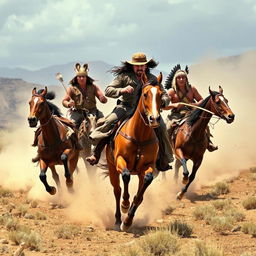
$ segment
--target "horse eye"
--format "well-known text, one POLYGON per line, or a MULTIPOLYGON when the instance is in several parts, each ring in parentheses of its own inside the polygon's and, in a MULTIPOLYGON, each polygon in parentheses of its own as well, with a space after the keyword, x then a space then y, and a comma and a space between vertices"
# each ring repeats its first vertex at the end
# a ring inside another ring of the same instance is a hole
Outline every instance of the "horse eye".
POLYGON ((145 97, 143 98, 147 98, 147 94, 145 92, 143 96, 145 97))

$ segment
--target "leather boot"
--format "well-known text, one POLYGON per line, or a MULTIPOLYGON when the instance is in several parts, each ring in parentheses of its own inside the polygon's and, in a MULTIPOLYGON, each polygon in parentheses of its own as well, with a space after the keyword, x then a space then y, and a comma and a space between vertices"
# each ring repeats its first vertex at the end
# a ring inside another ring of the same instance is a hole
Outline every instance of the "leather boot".
POLYGON ((154 130, 159 142, 159 150, 158 157, 156 163, 156 168, 160 171, 166 171, 173 168, 168 164, 173 161, 173 157, 171 153, 172 152, 166 152, 164 143, 162 133, 161 135, 161 131, 158 128, 154 129, 154 130), (169 153, 171 155, 166 155, 169 153))
POLYGON ((106 138, 101 139, 94 149, 92 155, 86 158, 87 161, 92 165, 94 165, 98 163, 101 155, 101 153, 103 150, 106 144, 108 143, 109 139, 108 137, 106 138))

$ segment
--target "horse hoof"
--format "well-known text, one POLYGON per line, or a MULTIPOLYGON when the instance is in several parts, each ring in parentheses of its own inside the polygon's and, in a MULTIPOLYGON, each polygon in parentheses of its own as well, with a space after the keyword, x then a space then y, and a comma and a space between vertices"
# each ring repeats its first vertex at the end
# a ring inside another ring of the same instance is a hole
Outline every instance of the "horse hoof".
POLYGON ((127 206, 122 203, 121 205, 121 209, 122 213, 126 214, 128 211, 130 207, 130 202, 127 206))
POLYGON ((131 225, 127 225, 123 222, 122 222, 120 227, 121 231, 126 232, 128 231, 131 225))
POLYGON ((48 191, 51 195, 55 195, 57 190, 56 189, 55 187, 51 187, 50 191, 48 191))
POLYGON ((189 180, 189 178, 187 176, 184 176, 182 182, 185 186, 188 182, 189 180))
POLYGON ((120 232, 121 231, 120 224, 115 224, 114 229, 116 231, 120 232))
POLYGON ((178 192, 180 193, 177 193, 176 199, 179 200, 181 200, 182 199, 184 194, 182 192, 178 192))

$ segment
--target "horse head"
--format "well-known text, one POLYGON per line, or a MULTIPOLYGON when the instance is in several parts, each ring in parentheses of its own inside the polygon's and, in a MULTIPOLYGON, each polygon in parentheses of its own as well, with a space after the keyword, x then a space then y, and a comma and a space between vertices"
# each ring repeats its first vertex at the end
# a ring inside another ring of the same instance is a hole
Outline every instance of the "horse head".
POLYGON ((35 87, 32 91, 32 96, 30 102, 29 100, 30 109, 30 113, 28 118, 29 126, 32 127, 36 127, 39 119, 44 117, 45 112, 44 111, 45 104, 47 104, 45 97, 47 93, 47 87, 45 87, 45 88, 39 95, 36 91, 36 89, 35 87))
POLYGON ((234 120, 235 115, 234 114, 230 108, 228 104, 228 100, 224 97, 223 92, 223 90, 221 86, 219 86, 219 92, 212 92, 209 86, 209 91, 211 96, 212 104, 211 111, 217 116, 218 116, 223 119, 226 120, 227 123, 232 123, 234 120))
MULTIPOLYGON (((162 92, 159 85, 155 85, 151 85, 147 82, 144 86, 142 92, 142 103, 143 109, 147 119, 148 125, 154 128, 158 127, 160 124, 160 118, 161 100, 162 92)), ((157 79, 158 83, 159 84, 161 84, 162 78, 162 74, 161 72, 157 79)))

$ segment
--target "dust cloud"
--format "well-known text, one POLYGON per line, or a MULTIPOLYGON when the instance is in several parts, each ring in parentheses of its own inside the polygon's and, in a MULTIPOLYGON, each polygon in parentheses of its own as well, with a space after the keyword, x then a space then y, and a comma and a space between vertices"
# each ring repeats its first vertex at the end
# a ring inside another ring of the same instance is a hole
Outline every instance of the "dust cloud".
MULTIPOLYGON (((202 185, 210 185, 217 181, 236 176, 240 170, 256 165, 254 146, 256 141, 254 133, 256 126, 253 112, 255 108, 256 79, 254 75, 254 69, 256 65, 256 52, 248 52, 234 59, 224 60, 205 60, 191 67, 189 78, 190 82, 197 87, 204 98, 209 95, 208 89, 210 85, 212 90, 218 90, 218 86, 221 85, 231 108, 236 115, 234 123, 228 124, 221 120, 211 130, 214 136, 213 142, 219 146, 219 150, 212 153, 206 152, 203 163, 198 171, 194 184, 190 188, 190 192, 198 188, 202 185)), ((37 150, 31 146, 35 130, 29 127, 27 121, 29 110, 28 101, 30 96, 30 92, 21 96, 20 101, 18 120, 10 122, 9 132, 4 131, 0 138, 3 148, 0 154, 0 186, 12 189, 25 189, 29 191, 27 197, 48 202, 61 203, 66 206, 65 213, 70 220, 109 228, 113 227, 114 221, 115 201, 112 187, 107 176, 105 180, 102 175, 103 169, 94 169, 95 177, 91 178, 87 175, 87 171, 81 159, 79 163, 79 173, 74 173, 74 183, 75 193, 71 195, 66 192, 63 167, 58 165, 57 170, 60 176, 62 185, 62 196, 57 195, 53 196, 48 195, 39 179, 39 167, 31 162, 31 158, 35 156, 37 150)), ((170 171, 166 174, 166 181, 163 181, 161 173, 151 184, 145 194, 144 199, 135 216, 134 225, 146 225, 153 222, 162 216, 162 210, 174 203, 175 195, 180 189, 182 185, 175 185, 172 177, 174 172, 170 171)), ((111 99, 107 105, 99 104, 99 108, 107 115, 114 107, 115 101, 111 99)), ((130 193, 132 200, 137 188, 138 180, 135 175, 131 180, 130 193)), ((47 177, 50 185, 55 185, 51 177, 50 170, 47 177)), ((63 95, 54 101, 59 107, 63 95)), ((0 93, 0 99, 5 98, 0 93)), ((217 120, 212 119, 212 124, 217 120)), ((164 112, 164 117, 168 114, 164 112)))

